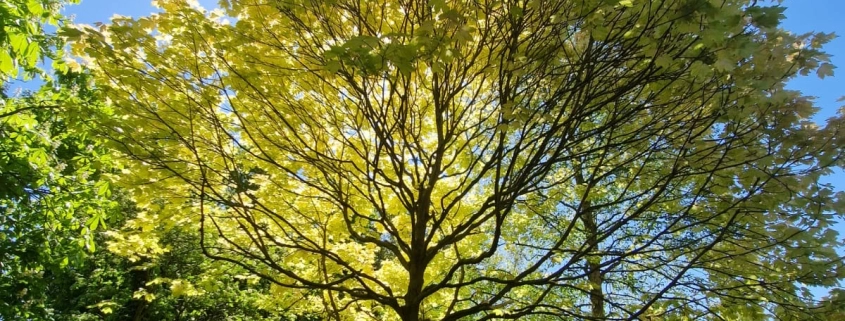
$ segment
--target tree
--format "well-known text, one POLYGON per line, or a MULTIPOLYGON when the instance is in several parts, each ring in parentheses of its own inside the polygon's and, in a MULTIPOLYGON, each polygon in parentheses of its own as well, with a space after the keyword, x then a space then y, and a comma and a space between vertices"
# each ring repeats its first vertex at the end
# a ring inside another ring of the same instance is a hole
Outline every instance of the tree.
POLYGON ((81 262, 89 251, 95 250, 94 231, 104 226, 112 213, 113 202, 110 196, 111 191, 107 181, 100 179, 110 166, 109 155, 97 139, 91 136, 89 120, 84 118, 82 111, 96 112, 85 98, 69 87, 54 89, 51 81, 39 91, 12 98, 4 98, 0 111, 0 179, 0 297, 0 319, 24 318, 34 319, 45 314, 50 303, 46 301, 45 290, 49 283, 43 276, 81 262))
POLYGON ((0 84, 5 86, 9 80, 29 80, 40 75, 41 87, 34 92, 10 95, 4 90, 0 109, 0 269, 0 319, 5 320, 231 320, 257 320, 276 315, 275 309, 258 307, 254 302, 266 293, 266 287, 257 286, 238 269, 211 263, 192 244, 195 235, 170 228, 161 243, 168 250, 155 260, 134 261, 109 252, 106 248, 106 235, 94 231, 106 229, 107 220, 118 228, 134 211, 131 203, 111 195, 112 189, 105 178, 113 172, 110 153, 92 133, 92 118, 109 116, 88 85, 87 75, 72 58, 65 60, 63 39, 45 31, 45 25, 61 26, 67 23, 59 13, 63 4, 74 1, 5 1, 0 4, 0 42, 4 49, 0 54, 0 84), (50 58, 57 77, 53 80, 38 62, 50 58), (194 281, 196 289, 182 280, 194 281))
MULTIPOLYGON (((126 175, 120 178, 149 221, 196 228, 205 256, 239 266, 273 285, 275 304, 334 320, 582 319, 619 320, 763 319, 774 314, 811 317, 805 285, 835 285, 845 272, 835 250, 842 246, 830 224, 843 214, 842 193, 818 181, 842 163, 841 115, 820 126, 809 119, 816 110, 810 99, 783 87, 796 74, 831 76, 833 67, 819 48, 832 37, 822 33, 795 35, 777 28, 784 8, 751 1, 658 0, 498 1, 355 1, 247 0, 221 1, 222 10, 205 11, 189 0, 160 0, 161 13, 135 19, 120 16, 106 26, 79 28, 72 48, 88 62, 100 93, 119 117, 100 126, 125 158, 126 175)), ((114 244, 134 255, 154 257, 162 230, 136 220, 133 231, 117 237, 114 244)))
POLYGON ((824 320, 833 320, 842 319, 845 315, 845 300, 843 300, 843 291, 840 287, 832 290, 828 296, 823 299, 823 303, 819 305, 819 308, 823 310, 824 320))
POLYGON ((83 261, 87 251, 94 251, 93 230, 105 224, 113 204, 110 198, 108 182, 99 179, 110 167, 109 155, 90 130, 90 116, 101 112, 100 105, 92 101, 85 74, 70 70, 62 55, 63 39, 44 31, 46 25, 61 26, 65 23, 59 12, 62 5, 73 1, 35 0, 25 1, 13 0, 0 3, 0 79, 3 89, 0 107, 0 235, 0 319, 39 319, 49 314, 50 304, 46 291, 50 284, 43 277, 83 261), (7 89, 10 80, 30 80, 40 75, 43 86, 35 91, 9 95, 7 89), (53 59, 53 66, 59 77, 52 79, 38 64, 45 58, 53 59))
MULTIPOLYGON (((127 258, 107 250, 108 235, 119 229, 112 229, 97 237, 98 249, 81 262, 43 276, 48 280, 46 294, 50 312, 46 319, 59 321, 66 320, 196 320, 278 320, 283 311, 276 311, 274 307, 262 307, 256 303, 267 294, 267 284, 262 284, 254 277, 244 274, 242 270, 235 267, 215 263, 203 256, 199 248, 195 246, 197 234, 176 228, 167 230, 160 243, 169 250, 155 259, 127 258)), ((134 208, 127 201, 122 201, 123 220, 134 217, 134 208)), ((123 223, 118 220, 113 226, 123 223)))
MULTIPOLYGON (((18 77, 22 70, 24 78, 30 78, 35 74, 45 75, 38 65, 39 60, 46 58, 59 58, 62 50, 55 50, 55 47, 62 48, 61 39, 52 36, 44 32, 44 25, 51 25, 56 26, 65 22, 60 13, 63 4, 78 2, 75 0, 8 0, 0 3, 0 44, 4 49, 0 51, 0 83, 5 84, 9 79, 18 77)), ((60 69, 64 62, 60 60, 56 64, 60 69)))

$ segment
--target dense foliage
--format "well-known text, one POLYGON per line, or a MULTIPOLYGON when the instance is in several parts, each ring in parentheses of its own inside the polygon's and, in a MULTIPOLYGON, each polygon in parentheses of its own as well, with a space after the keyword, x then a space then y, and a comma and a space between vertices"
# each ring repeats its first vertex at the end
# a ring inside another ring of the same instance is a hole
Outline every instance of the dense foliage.
MULTIPOLYGON (((0 48, 4 48, 0 52, 0 84, 22 75, 24 79, 29 79, 34 75, 39 74, 44 75, 43 70, 37 65, 42 58, 57 58, 61 56, 62 50, 55 50, 62 47, 61 39, 52 36, 44 32, 45 27, 61 25, 64 20, 59 13, 63 5, 78 2, 78 0, 6 0, 0 3, 0 48)), ((57 61, 57 67, 62 68, 63 60, 57 61)))
POLYGON ((57 1, 4 1, 0 6, 0 46, 0 83, 5 87, 0 108, 0 250, 0 318, 35 318, 46 314, 49 305, 45 290, 49 283, 43 276, 81 260, 87 247, 92 249, 95 244, 90 230, 104 221, 111 206, 106 183, 97 179, 109 161, 104 151, 88 131, 91 123, 81 115, 96 111, 89 94, 78 85, 87 83, 77 74, 67 74, 60 80, 41 79, 47 82, 40 90, 18 94, 9 93, 9 81, 31 78, 35 75, 45 75, 38 65, 40 59, 61 57, 51 49, 62 43, 59 39, 43 32, 46 25, 58 25, 62 20, 58 14, 61 4, 57 1))
MULTIPOLYGON (((106 248, 99 249, 79 264, 74 265, 72 269, 63 269, 45 277, 49 282, 46 290, 51 306, 49 320, 193 320, 197 321, 236 320, 279 320, 271 317, 283 312, 273 307, 262 308, 255 302, 265 295, 267 286, 236 269, 215 263, 204 257, 196 245, 196 235, 178 230, 171 230, 160 240, 169 250, 155 260, 133 261, 109 252, 106 248)), ((125 212, 133 212, 129 207, 125 212)))
MULTIPOLYGON (((835 287, 845 275, 841 240, 831 225, 845 214, 845 194, 821 180, 845 164, 845 119, 841 113, 822 124, 810 120, 817 110, 810 99, 784 86, 797 75, 833 76, 833 67, 820 48, 833 37, 824 33, 793 34, 778 27, 784 10, 774 3, 736 0, 410 0, 227 0, 211 12, 188 0, 158 0, 160 12, 144 17, 115 17, 109 25, 64 27, 49 43, 67 42, 77 59, 58 59, 60 78, 37 93, 5 99, 2 127, 4 232, 0 286, 6 303, 0 315, 50 319, 177 320, 257 319, 342 320, 781 320, 834 319, 841 315, 840 291, 819 303, 810 294, 808 286, 835 287)), ((19 64, 6 65, 4 75, 14 76, 19 64)))
POLYGON ((101 235, 104 230, 117 231, 126 219, 135 216, 133 204, 126 199, 114 197, 107 178, 118 173, 119 164, 113 163, 111 153, 95 134, 96 120, 110 115, 108 109, 89 85, 89 78, 73 60, 67 59, 55 48, 62 48, 63 38, 45 32, 46 28, 64 26, 65 22, 58 13, 63 3, 56 1, 5 1, 0 4, 0 22, 2 51, 0 55, 0 82, 6 87, 0 105, 0 320, 258 320, 272 315, 276 308, 259 309, 254 302, 261 295, 263 287, 248 282, 237 270, 210 262, 195 245, 196 235, 171 229, 161 243, 170 250, 157 260, 133 261, 110 253, 106 248, 107 235, 101 235), (42 59, 54 59, 51 64, 58 76, 52 79, 38 62, 42 59), (32 91, 13 87, 34 76, 40 76, 32 91), (180 283, 182 278, 197 285, 199 289, 180 283), (212 280, 204 273, 218 270, 212 280))
MULTIPOLYGON (((752 319, 775 313, 802 315, 810 311, 800 284, 834 286, 844 271, 834 249, 842 246, 830 225, 843 210, 841 196, 818 180, 842 163, 840 117, 820 127, 808 119, 817 110, 799 93, 784 89, 784 82, 799 73, 831 74, 832 67, 818 48, 831 37, 823 34, 794 35, 777 28, 783 8, 742 1, 667 0, 663 1, 226 1, 222 10, 205 12, 189 1, 157 1, 164 12, 139 19, 119 18, 98 29, 85 29, 73 48, 84 57, 118 117, 109 134, 129 160, 122 180, 150 221, 197 227, 207 256, 240 266, 274 285, 275 303, 334 319, 420 319, 567 318, 628 319, 641 317, 752 319)), ((156 256, 159 229, 145 229, 116 237, 114 246, 125 255, 156 256)))
POLYGON ((73 110, 76 103, 84 104, 73 91, 53 92, 49 87, 44 90, 19 97, 5 99, 0 111, 6 114, 0 121, 0 209, 4 213, 0 221, 0 301, 0 315, 8 315, 7 309, 22 304, 30 309, 44 306, 43 288, 49 283, 43 277, 45 273, 66 267, 69 263, 81 260, 87 247, 93 250, 95 244, 91 230, 104 223, 112 203, 108 196, 109 188, 106 182, 97 179, 108 159, 103 150, 89 137, 82 120, 60 112, 73 110))

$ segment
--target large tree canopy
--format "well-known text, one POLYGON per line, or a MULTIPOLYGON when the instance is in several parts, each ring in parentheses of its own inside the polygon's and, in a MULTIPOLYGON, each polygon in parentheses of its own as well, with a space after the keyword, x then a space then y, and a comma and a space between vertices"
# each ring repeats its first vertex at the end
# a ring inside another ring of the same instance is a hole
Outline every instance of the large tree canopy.
POLYGON ((842 246, 830 224, 845 211, 841 194, 819 180, 843 163, 842 117, 832 118, 823 126, 809 120, 816 110, 811 101, 783 85, 798 74, 832 75, 832 67, 820 48, 831 36, 823 34, 796 35, 777 28, 784 8, 751 1, 727 0, 407 0, 229 0, 209 13, 187 0, 160 0, 161 13, 139 18, 117 17, 111 24, 66 31, 95 78, 95 85, 117 117, 100 125, 126 160, 119 182, 129 188, 142 211, 110 245, 111 250, 134 259, 152 258, 166 251, 158 240, 172 227, 196 229, 203 252, 211 258, 235 264, 272 285, 268 303, 293 313, 335 320, 582 319, 605 320, 741 320, 811 316, 806 285, 834 286, 845 272, 835 250, 842 246))

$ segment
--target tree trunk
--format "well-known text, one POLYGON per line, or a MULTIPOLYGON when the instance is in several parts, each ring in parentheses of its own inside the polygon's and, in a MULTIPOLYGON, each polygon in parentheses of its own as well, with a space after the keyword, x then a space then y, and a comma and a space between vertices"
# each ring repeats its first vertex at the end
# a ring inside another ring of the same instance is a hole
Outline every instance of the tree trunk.
POLYGON ((598 236, 597 219, 592 211, 588 211, 583 218, 587 235, 587 245, 591 247, 591 254, 587 258, 588 278, 591 288, 590 292, 591 312, 593 319, 602 321, 605 317, 605 313, 603 287, 603 275, 601 271, 601 257, 597 255, 599 251, 598 236))

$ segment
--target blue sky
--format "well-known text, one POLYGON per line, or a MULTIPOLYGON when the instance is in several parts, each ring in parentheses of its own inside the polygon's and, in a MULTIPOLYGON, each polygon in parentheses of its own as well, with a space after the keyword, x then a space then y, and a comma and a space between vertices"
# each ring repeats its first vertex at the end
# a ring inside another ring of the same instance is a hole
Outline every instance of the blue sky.
MULTIPOLYGON (((816 105, 821 109, 815 120, 821 122, 834 115, 843 103, 835 101, 841 97, 845 96, 845 0, 786 0, 782 5, 788 8, 785 13, 787 18, 783 24, 784 28, 799 33, 814 31, 824 32, 828 33, 833 32, 844 37, 835 39, 825 47, 825 51, 832 56, 832 63, 841 67, 835 71, 839 76, 829 77, 823 80, 813 75, 792 80, 789 85, 793 89, 802 91, 805 95, 816 97, 816 105)), ((75 16, 74 20, 78 23, 108 22, 109 18, 115 14, 137 17, 146 15, 155 11, 148 0, 82 0, 80 5, 66 7, 65 14, 75 16)), ((840 190, 845 190, 845 173, 840 171, 824 181, 834 184, 840 190)), ((217 0, 199 0, 200 4, 207 8, 216 7, 217 0)), ((840 237, 845 237, 845 223, 840 223, 837 228, 840 232, 840 237)), ((817 296, 824 291, 816 290, 817 296)))

